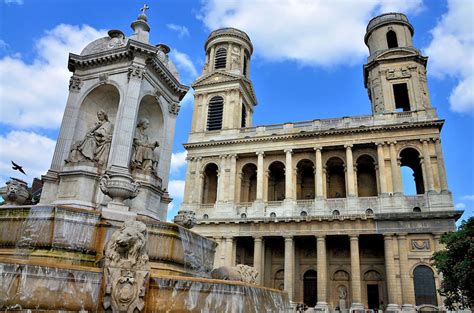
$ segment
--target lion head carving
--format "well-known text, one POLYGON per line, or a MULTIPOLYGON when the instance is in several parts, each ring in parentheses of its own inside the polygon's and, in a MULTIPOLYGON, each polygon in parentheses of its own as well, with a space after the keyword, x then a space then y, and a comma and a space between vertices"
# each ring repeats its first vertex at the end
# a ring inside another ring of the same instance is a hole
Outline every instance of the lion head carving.
POLYGON ((104 250, 105 260, 105 266, 144 270, 149 268, 147 249, 147 229, 144 223, 136 221, 128 221, 123 224, 121 228, 113 233, 110 239, 107 243, 104 250))
POLYGON ((5 203, 11 205, 20 205, 29 204, 28 200, 31 198, 31 194, 28 188, 27 183, 21 180, 17 179, 13 179, 7 182, 5 187, 2 188, 1 193, 2 197, 5 199, 5 203))

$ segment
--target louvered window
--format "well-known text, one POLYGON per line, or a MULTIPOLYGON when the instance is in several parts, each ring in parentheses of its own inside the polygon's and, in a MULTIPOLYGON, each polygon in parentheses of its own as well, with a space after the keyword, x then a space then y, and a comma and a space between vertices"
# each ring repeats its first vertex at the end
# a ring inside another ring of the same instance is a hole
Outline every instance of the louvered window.
POLYGON ((215 60, 215 69, 225 68, 226 67, 226 63, 227 51, 225 48, 219 48, 216 53, 215 60))
POLYGON ((208 111, 207 130, 209 131, 216 130, 220 130, 222 127, 223 105, 223 98, 219 96, 216 96, 211 99, 209 103, 208 111))
POLYGON ((244 104, 242 104, 241 121, 241 127, 246 127, 246 122, 247 112, 244 104))
POLYGON ((247 59, 248 58, 244 57, 243 70, 243 75, 246 76, 247 76, 247 59))

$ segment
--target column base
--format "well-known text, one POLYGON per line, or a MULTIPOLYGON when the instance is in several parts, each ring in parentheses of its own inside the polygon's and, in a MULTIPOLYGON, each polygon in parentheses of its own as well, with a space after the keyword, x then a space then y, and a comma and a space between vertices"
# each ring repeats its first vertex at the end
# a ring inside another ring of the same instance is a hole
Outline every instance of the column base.
POLYGON ((323 312, 328 312, 329 308, 328 303, 326 302, 317 302, 316 306, 314 307, 314 311, 323 312))
POLYGON ((352 303, 350 310, 350 312, 364 312, 364 305, 361 303, 352 303))
POLYGON ((390 313, 400 312, 400 306, 396 304, 388 304, 385 310, 385 312, 390 313))
POLYGON ((416 312, 415 307, 411 304, 403 304, 402 307, 402 311, 405 312, 416 312))

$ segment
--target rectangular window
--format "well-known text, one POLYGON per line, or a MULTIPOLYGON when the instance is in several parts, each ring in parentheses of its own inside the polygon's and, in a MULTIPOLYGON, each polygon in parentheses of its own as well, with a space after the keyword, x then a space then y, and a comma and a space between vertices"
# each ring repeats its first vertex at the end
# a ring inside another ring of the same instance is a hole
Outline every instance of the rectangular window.
POLYGON ((246 120, 247 114, 246 109, 244 104, 242 104, 241 121, 241 127, 246 127, 246 120))
POLYGON ((401 83, 399 84, 395 84, 393 85, 393 89, 395 101, 395 107, 397 111, 410 111, 410 104, 409 100, 407 84, 405 83, 401 83))

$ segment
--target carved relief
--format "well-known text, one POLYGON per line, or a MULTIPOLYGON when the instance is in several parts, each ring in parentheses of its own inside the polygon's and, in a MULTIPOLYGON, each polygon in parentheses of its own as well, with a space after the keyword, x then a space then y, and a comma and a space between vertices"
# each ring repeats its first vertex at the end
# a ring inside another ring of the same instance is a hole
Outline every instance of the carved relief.
POLYGON ((69 85, 69 90, 73 92, 79 92, 82 86, 82 81, 77 77, 73 76, 70 78, 69 85))
POLYGON ((382 90, 379 78, 375 78, 372 82, 372 87, 373 91, 372 93, 374 98, 373 99, 374 112, 377 113, 382 113, 384 108, 383 105, 383 97, 382 90))
POLYGON ((234 267, 223 266, 212 270, 211 275, 212 278, 217 279, 236 281, 240 281, 251 284, 257 284, 257 278, 259 274, 255 268, 243 264, 239 264, 234 267))
POLYGON ((12 178, 12 180, 6 182, 6 186, 0 189, 0 194, 4 200, 4 204, 9 205, 21 205, 28 204, 31 197, 30 189, 27 187, 27 183, 21 180, 12 178))
POLYGON ((180 105, 178 103, 170 102, 168 106, 168 109, 169 113, 174 115, 178 115, 180 109, 180 105))
POLYGON ((129 221, 124 223, 120 229, 114 232, 104 249, 105 263, 104 271, 105 287, 105 292, 103 306, 106 311, 119 312, 138 312, 143 311, 145 304, 146 285, 149 279, 149 272, 150 268, 146 245, 147 241, 147 229, 144 223, 136 221, 129 221))
POLYGON ((186 228, 191 229, 195 225, 197 220, 195 216, 195 212, 193 211, 184 210, 180 210, 176 216, 175 216, 173 221, 177 224, 186 228))
POLYGON ((411 249, 414 251, 430 251, 430 243, 428 239, 417 239, 415 240, 411 240, 411 249))
POLYGON ((349 273, 343 270, 337 270, 333 275, 333 280, 336 281, 349 281, 350 279, 349 273))
POLYGON ((135 79, 140 80, 143 78, 144 70, 144 69, 145 68, 134 65, 133 65, 129 67, 128 72, 128 79, 135 79))
POLYGON ((411 77, 411 74, 409 69, 407 68, 409 67, 403 67, 399 68, 392 68, 387 70, 386 72, 386 76, 387 80, 397 79, 402 78, 407 78, 411 77))
POLYGON ((382 280, 382 276, 377 271, 373 270, 368 270, 364 275, 364 280, 367 281, 380 281, 382 280))
POLYGON ((140 184, 127 177, 119 177, 121 176, 113 177, 106 174, 101 177, 99 182, 99 186, 102 192, 112 198, 112 202, 117 203, 123 204, 123 200, 134 198, 138 195, 140 188, 140 184))
POLYGON ((125 45, 125 38, 124 33, 118 30, 112 30, 108 32, 109 36, 111 37, 107 45, 108 50, 109 49, 112 49, 121 47, 125 45))
POLYGON ((422 102, 423 107, 426 109, 430 107, 428 93, 427 89, 427 85, 426 70, 424 67, 419 67, 418 70, 419 79, 420 87, 422 102))

